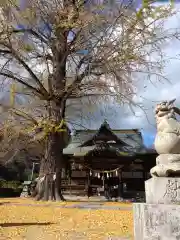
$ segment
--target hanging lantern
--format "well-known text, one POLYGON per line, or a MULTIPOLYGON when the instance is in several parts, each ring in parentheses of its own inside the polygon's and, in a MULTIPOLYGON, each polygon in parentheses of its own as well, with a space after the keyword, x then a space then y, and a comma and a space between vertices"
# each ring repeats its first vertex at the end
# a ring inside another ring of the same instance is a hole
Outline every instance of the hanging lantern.
POLYGON ((118 172, 117 169, 115 174, 117 175, 115 176, 118 176, 118 172))
POLYGON ((107 178, 109 178, 109 174, 107 172, 107 178))
POLYGON ((100 180, 101 175, 100 177, 100 173, 98 173, 98 177, 100 180))
POLYGON ((56 178, 56 172, 53 176, 53 179, 55 182, 56 178))
POLYGON ((131 171, 134 171, 135 169, 135 165, 133 161, 130 165, 131 171))
POLYGON ((92 176, 92 171, 90 169, 90 176, 92 176))
POLYGON ((80 163, 78 167, 79 167, 79 170, 82 170, 83 168, 83 167, 80 163))
POLYGON ((75 168, 75 164, 74 161, 71 165, 72 170, 73 170, 77 169, 75 168))

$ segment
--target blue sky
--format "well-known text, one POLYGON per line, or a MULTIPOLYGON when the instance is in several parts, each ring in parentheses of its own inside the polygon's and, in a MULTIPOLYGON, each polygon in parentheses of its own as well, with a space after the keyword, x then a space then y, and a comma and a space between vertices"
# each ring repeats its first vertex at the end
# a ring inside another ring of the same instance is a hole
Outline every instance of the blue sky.
POLYGON ((151 132, 143 131, 142 130, 142 135, 144 142, 145 146, 150 147, 152 147, 154 142, 155 136, 156 135, 151 132))
MULTIPOLYGON (((153 79, 155 84, 153 85, 149 82, 144 82, 145 87, 143 90, 143 84, 139 87, 139 91, 138 96, 147 110, 147 116, 137 109, 137 117, 129 113, 129 126, 141 128, 144 140, 144 143, 148 146, 152 146, 153 144, 156 132, 154 114, 154 109, 155 105, 160 101, 165 100, 169 100, 175 98, 177 99, 175 103, 180 108, 180 78, 179 80, 180 72, 180 63, 178 59, 169 61, 166 66, 164 72, 165 74, 171 82, 170 83, 166 82, 158 82, 153 79)), ((180 54, 180 41, 173 40, 164 50, 166 54, 170 57, 175 58, 180 54)), ((176 28, 176 27, 180 29, 180 14, 178 13, 177 15, 170 18, 169 19, 165 27, 168 28, 176 28)), ((180 10, 180 4, 176 4, 176 8, 180 10)))

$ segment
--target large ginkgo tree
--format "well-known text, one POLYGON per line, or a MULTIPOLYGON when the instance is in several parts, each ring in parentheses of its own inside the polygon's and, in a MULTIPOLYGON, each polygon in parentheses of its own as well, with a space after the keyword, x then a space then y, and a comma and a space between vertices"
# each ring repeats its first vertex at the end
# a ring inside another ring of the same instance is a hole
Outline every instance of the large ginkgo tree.
POLYGON ((9 112, 11 123, 15 116, 19 118, 18 132, 27 130, 28 138, 32 141, 33 137, 44 140, 44 153, 40 163, 39 181, 37 185, 36 194, 36 199, 47 199, 64 200, 61 191, 61 174, 64 167, 63 150, 66 140, 65 136, 68 132, 66 112, 67 106, 73 99, 90 97, 102 101, 109 101, 113 98, 121 102, 130 103, 136 91, 139 73, 146 75, 155 75, 163 79, 162 69, 164 64, 163 53, 163 44, 167 44, 172 38, 178 38, 178 32, 173 30, 165 31, 163 26, 168 17, 175 13, 172 5, 155 7, 148 1, 142 1, 142 5, 136 10, 133 1, 101 3, 97 4, 88 1, 76 0, 30 0, 23 6, 14 0, 5 0, 1 4, 0 27, 0 76, 2 84, 15 84, 19 90, 35 103, 32 108, 30 113, 11 104, 4 106, 3 111, 9 112), (24 119, 22 124, 21 119, 24 119))

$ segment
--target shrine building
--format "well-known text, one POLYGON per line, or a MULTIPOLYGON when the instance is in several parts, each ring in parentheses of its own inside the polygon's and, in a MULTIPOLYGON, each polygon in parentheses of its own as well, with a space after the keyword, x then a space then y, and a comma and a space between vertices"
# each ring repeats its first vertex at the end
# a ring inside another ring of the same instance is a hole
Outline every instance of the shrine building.
POLYGON ((138 129, 111 129, 106 120, 98 130, 78 130, 73 134, 69 143, 66 148, 64 148, 63 153, 67 164, 68 174, 67 173, 63 175, 62 184, 63 193, 66 195, 87 196, 104 196, 107 185, 111 192, 111 197, 118 198, 132 198, 138 195, 144 195, 144 181, 150 178, 149 170, 155 165, 157 153, 153 150, 147 149, 143 143, 143 139, 141 133, 138 129))

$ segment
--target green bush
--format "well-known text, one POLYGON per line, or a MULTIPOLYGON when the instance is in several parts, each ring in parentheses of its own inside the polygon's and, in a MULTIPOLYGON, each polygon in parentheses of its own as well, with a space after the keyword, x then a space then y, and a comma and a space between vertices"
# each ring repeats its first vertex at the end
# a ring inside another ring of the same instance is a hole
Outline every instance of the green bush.
POLYGON ((17 189, 22 187, 22 186, 21 182, 17 181, 7 181, 3 179, 0 179, 0 188, 6 188, 17 189))
POLYGON ((34 181, 37 177, 38 179, 39 174, 38 173, 34 173, 33 178, 34 181))
POLYGON ((3 188, 4 184, 5 186, 6 180, 2 179, 0 179, 0 180, 0 188, 3 188))

